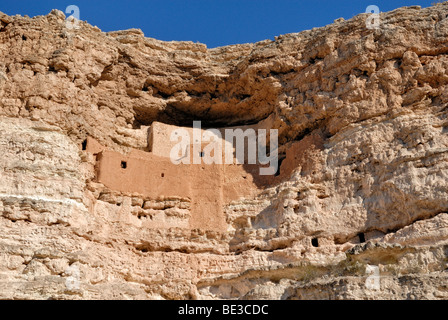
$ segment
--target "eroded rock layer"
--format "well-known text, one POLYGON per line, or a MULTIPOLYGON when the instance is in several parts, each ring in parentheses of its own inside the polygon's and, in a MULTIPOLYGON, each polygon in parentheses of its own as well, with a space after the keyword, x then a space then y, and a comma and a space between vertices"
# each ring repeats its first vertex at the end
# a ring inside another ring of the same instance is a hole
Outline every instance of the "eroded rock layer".
POLYGON ((448 3, 426 8, 408 7, 381 14, 380 29, 366 29, 366 13, 345 21, 339 19, 331 25, 256 43, 207 49, 205 45, 188 42, 165 42, 147 38, 137 29, 105 33, 82 21, 79 29, 68 29, 63 13, 54 9, 49 15, 32 18, 0 14, 0 238, 0 299, 237 299, 448 299, 448 3), (200 120, 208 127, 240 126, 265 122, 279 131, 280 157, 294 157, 294 168, 283 166, 276 184, 260 185, 253 194, 207 207, 211 218, 219 212, 225 226, 216 230, 189 223, 195 209, 188 197, 156 197, 111 189, 97 180, 97 153, 86 150, 85 141, 90 139, 111 152, 127 155, 148 151, 148 128, 155 121, 178 126, 191 126, 192 120, 200 120), (373 286, 368 283, 378 274, 380 282, 373 286))

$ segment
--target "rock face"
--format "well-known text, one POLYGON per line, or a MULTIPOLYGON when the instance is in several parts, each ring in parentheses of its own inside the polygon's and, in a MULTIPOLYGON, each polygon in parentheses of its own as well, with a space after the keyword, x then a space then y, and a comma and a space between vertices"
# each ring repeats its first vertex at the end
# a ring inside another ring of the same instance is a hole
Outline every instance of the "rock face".
POLYGON ((187 42, 164 42, 146 37, 137 29, 105 33, 81 21, 78 29, 69 28, 61 11, 53 10, 49 15, 32 18, 0 14, 0 160, 0 299, 417 299, 448 299, 448 2, 428 8, 408 7, 381 14, 379 29, 366 29, 367 13, 346 21, 339 19, 332 25, 257 43, 209 49, 204 45, 187 42), (98 180, 98 147, 126 156, 148 151, 148 129, 155 121, 169 125, 190 126, 195 119, 210 127, 245 126, 266 121, 279 132, 279 155, 294 160, 282 166, 279 178, 272 185, 258 185, 250 195, 237 194, 235 199, 221 202, 200 215, 214 216, 219 212, 225 226, 217 229, 187 222, 197 213, 188 198, 156 197, 110 188, 98 180), (98 143, 87 151, 85 140, 98 143))

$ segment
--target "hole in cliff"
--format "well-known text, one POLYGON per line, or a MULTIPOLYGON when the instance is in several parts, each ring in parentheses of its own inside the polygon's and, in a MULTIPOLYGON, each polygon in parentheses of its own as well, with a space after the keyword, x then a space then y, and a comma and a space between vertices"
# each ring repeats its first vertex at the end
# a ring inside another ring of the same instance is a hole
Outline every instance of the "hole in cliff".
POLYGON ((121 161, 121 168, 126 169, 127 167, 127 162, 125 161, 121 161))
POLYGON ((156 91, 158 92, 153 95, 158 98, 165 99, 165 100, 171 97, 171 94, 167 93, 164 92, 159 90, 160 91, 156 91))
POLYGON ((116 206, 121 206, 121 203, 117 203, 116 206))
POLYGON ((311 57, 309 60, 309 62, 311 65, 316 63, 317 62, 324 60, 322 59, 324 58, 315 57, 311 57))
POLYGON ((85 151, 87 147, 87 139, 85 139, 82 143, 82 150, 84 150, 85 151))
POLYGON ((360 243, 364 243, 366 241, 365 238, 365 234, 363 233, 359 233, 358 235, 360 243))
POLYGON ((27 37, 24 35, 22 35, 22 40, 25 41, 27 40, 27 37))
POLYGON ((142 91, 147 92, 149 91, 148 87, 146 86, 145 85, 142 89, 142 91))
POLYGON ((166 176, 165 175, 163 172, 161 175, 162 178, 166 176))
POLYGON ((140 245, 135 245, 134 248, 139 251, 145 253, 149 252, 151 248, 149 245, 145 244, 138 244, 140 245))
POLYGON ((311 241, 311 243, 313 247, 318 247, 319 246, 318 242, 318 238, 313 238, 311 241))

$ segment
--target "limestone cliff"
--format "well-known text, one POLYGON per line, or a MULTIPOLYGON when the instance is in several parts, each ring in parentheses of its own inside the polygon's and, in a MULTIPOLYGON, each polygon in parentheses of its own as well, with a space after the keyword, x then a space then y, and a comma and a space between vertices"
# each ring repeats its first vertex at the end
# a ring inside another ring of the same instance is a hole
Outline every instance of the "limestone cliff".
POLYGON ((165 42, 147 38, 137 29, 105 33, 83 21, 78 29, 68 29, 63 12, 55 10, 46 16, 30 17, 0 15, 0 234, 0 299, 243 299, 448 299, 448 3, 426 8, 408 7, 381 14, 380 29, 366 29, 367 13, 345 21, 338 19, 331 25, 256 43, 209 49, 204 45, 190 42, 165 42), (84 145, 89 137, 101 147, 124 155, 148 151, 148 129, 154 121, 170 125, 189 126, 196 119, 211 127, 253 125, 267 120, 271 128, 279 130, 280 155, 293 154, 298 161, 275 184, 259 186, 254 194, 229 201, 214 211, 212 205, 207 215, 222 214, 226 225, 222 230, 194 227, 188 221, 195 213, 187 198, 147 197, 139 193, 113 190, 96 180, 97 156, 84 145), (368 286, 371 269, 379 273, 379 287, 368 286))

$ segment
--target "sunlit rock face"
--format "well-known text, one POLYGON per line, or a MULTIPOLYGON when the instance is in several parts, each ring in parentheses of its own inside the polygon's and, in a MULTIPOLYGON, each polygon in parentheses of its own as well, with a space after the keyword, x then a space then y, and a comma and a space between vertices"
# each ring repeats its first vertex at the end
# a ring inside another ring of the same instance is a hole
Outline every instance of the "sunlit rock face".
POLYGON ((331 25, 256 43, 209 49, 203 44, 188 42, 165 42, 145 37, 139 29, 105 33, 81 20, 77 28, 69 28, 62 12, 55 10, 46 16, 32 18, 0 14, 0 252, 0 299, 431 299, 448 299, 448 2, 427 8, 409 7, 380 14, 380 25, 377 29, 366 28, 367 13, 345 21, 339 19, 331 25), (276 176, 260 181, 249 167, 243 165, 161 170, 168 158, 155 162, 154 154, 168 145, 166 139, 152 147, 149 134, 156 123, 172 128, 191 127, 193 120, 201 121, 205 129, 252 126, 278 130, 280 169, 276 176), (127 176, 134 160, 142 169, 127 176), (171 179, 168 185, 156 182, 171 179))

